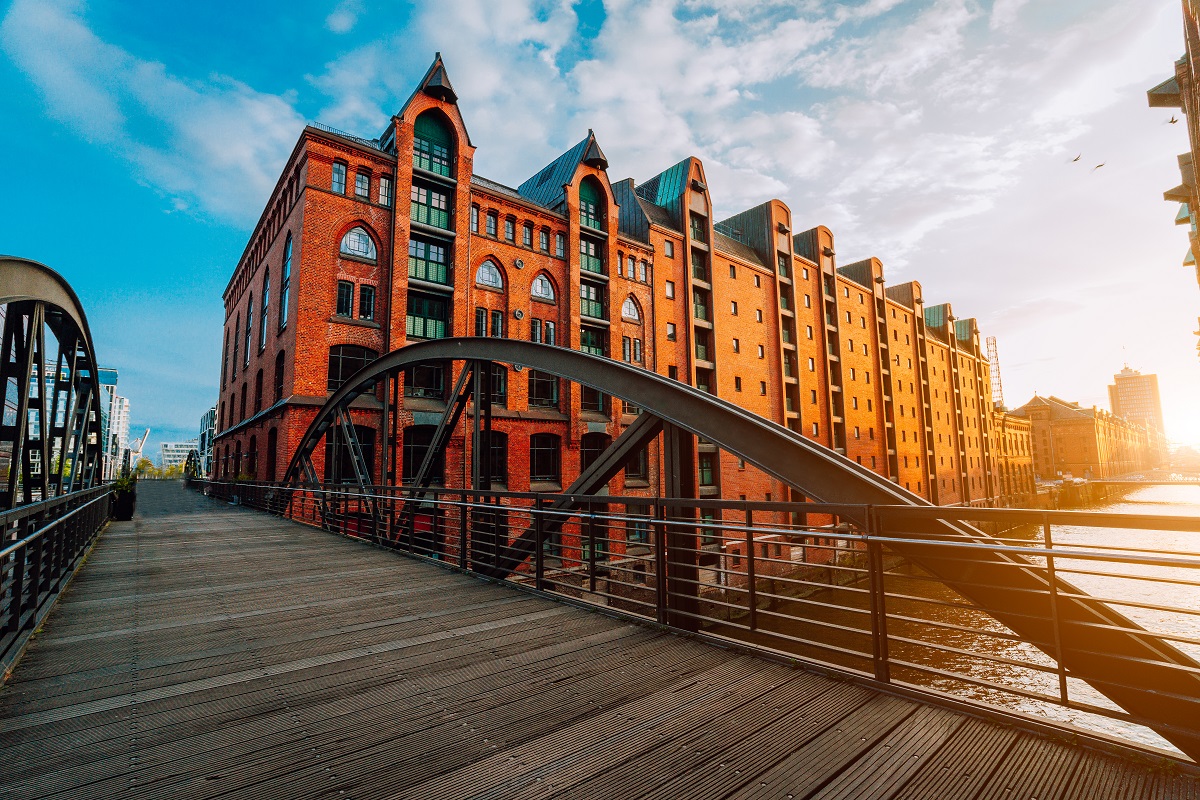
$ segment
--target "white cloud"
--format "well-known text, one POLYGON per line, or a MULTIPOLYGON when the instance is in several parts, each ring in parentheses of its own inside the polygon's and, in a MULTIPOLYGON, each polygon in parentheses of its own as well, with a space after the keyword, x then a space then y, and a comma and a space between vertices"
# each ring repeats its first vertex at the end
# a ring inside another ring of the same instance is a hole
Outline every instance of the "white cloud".
POLYGON ((287 98, 261 93, 231 78, 216 75, 203 82, 188 81, 170 74, 162 64, 144 60, 98 38, 82 19, 82 4, 71 2, 51 3, 17 0, 0 25, 0 45, 40 91, 51 115, 87 139, 111 148, 140 168, 140 179, 168 196, 168 205, 174 209, 195 204, 207 212, 243 225, 257 217, 304 122, 287 98))
POLYGON ((335 33, 342 34, 350 32, 355 26, 363 9, 361 0, 341 0, 326 19, 326 28, 335 33))

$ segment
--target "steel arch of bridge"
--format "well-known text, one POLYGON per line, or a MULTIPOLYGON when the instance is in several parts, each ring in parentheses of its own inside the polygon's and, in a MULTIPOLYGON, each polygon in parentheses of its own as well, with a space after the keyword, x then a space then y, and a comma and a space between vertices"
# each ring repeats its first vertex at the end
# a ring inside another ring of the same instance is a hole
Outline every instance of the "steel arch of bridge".
MULTIPOLYGON (((670 496, 687 496, 690 463, 680 465, 690 452, 685 433, 701 436, 818 502, 863 505, 863 524, 876 535, 889 539, 888 548, 917 564, 1065 666, 1069 675, 1086 681, 1130 713, 1161 723, 1153 728, 1186 753, 1200 761, 1200 733, 1189 706, 1176 698, 1200 698, 1200 664, 1166 641, 1145 631, 1119 612, 1029 560, 987 547, 996 541, 971 525, 912 516, 882 528, 873 506, 933 507, 928 501, 799 434, 695 388, 624 363, 563 348, 515 340, 465 337, 422 342, 387 353, 354 375, 329 398, 310 425, 289 464, 285 481, 320 485, 310 455, 324 435, 336 425, 347 433, 352 450, 355 443, 349 417, 350 403, 407 367, 430 362, 465 362, 439 430, 455 428, 469 400, 475 402, 475 488, 480 487, 479 431, 491 420, 483 377, 493 362, 525 366, 596 389, 639 406, 644 412, 564 494, 595 494, 645 442, 662 433, 667 457, 667 480, 670 496), (976 546, 948 557, 947 549, 905 540, 915 533, 924 538, 965 539, 976 546)), ((531 538, 522 536, 502 547, 510 553, 504 571, 514 570, 532 551, 531 538)), ((414 484, 414 501, 420 499, 434 455, 432 446, 414 484)), ((360 483, 365 462, 359 452, 354 459, 360 483)), ((670 569, 695 569, 695 565, 671 563, 670 569)))
POLYGON ((86 488, 102 481, 101 408, 98 369, 86 316, 75 292, 57 272, 35 261, 0 255, 0 304, 4 309, 0 355, 0 386, 4 394, 3 414, 0 418, 0 511, 86 488), (58 343, 55 355, 47 349, 47 328, 58 343))

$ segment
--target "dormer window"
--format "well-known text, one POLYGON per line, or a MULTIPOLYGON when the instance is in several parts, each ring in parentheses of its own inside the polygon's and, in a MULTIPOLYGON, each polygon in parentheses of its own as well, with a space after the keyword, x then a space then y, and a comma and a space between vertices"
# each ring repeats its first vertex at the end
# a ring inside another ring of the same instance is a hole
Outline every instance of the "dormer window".
POLYGON ((579 194, 580 224, 594 229, 603 229, 603 197, 600 189, 594 180, 589 178, 580 183, 579 194))
POLYGON ((341 254, 374 261, 377 257, 377 251, 373 241, 367 232, 361 227, 356 227, 345 234, 341 242, 340 249, 341 254))

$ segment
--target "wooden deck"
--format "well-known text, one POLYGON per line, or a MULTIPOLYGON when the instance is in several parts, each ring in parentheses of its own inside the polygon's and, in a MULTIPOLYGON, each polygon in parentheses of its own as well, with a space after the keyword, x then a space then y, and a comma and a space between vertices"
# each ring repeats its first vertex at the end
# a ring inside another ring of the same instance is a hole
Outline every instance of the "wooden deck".
POLYGON ((730 652, 454 573, 275 518, 203 498, 176 484, 142 483, 136 520, 112 524, 0 695, 0 798, 410 798, 951 798, 1200 798, 1198 783, 976 719, 730 652))

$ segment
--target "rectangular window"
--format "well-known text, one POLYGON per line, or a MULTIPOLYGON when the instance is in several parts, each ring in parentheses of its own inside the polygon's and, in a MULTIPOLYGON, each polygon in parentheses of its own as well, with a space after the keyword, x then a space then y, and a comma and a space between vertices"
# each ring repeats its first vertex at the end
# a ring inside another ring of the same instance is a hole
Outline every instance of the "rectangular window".
POLYGON ((757 349, 757 355, 759 359, 763 359, 765 356, 765 349, 764 345, 759 345, 757 349))
POLYGON ((470 229, 472 233, 478 233, 479 229, 479 214, 480 210, 478 205, 472 205, 470 211, 470 229))
POLYGON ((636 363, 643 363, 643 344, 642 339, 636 337, 633 341, 633 361, 636 363))
POLYGON ((498 310, 491 310, 491 337, 504 338, 504 315, 502 311, 498 310))
POLYGON ((446 143, 418 136, 414 138, 413 155, 413 167, 446 177, 450 177, 449 149, 446 143))
POLYGON ((602 356, 607 355, 606 350, 605 332, 594 328, 583 327, 580 331, 580 351, 594 355, 602 356))
POLYGON ((342 163, 334 162, 332 171, 331 190, 336 193, 341 194, 345 194, 346 190, 346 165, 342 163))
POLYGON ((408 297, 408 304, 406 322, 406 332, 409 337, 429 339, 444 338, 447 334, 449 314, 449 303, 444 299, 416 293, 410 290, 408 297))
POLYGON ((810 324, 810 326, 806 326, 806 335, 807 339, 812 340, 814 337, 814 333, 813 328, 810 324))
POLYGON ((560 258, 565 258, 565 237, 563 233, 560 232, 555 234, 555 255, 560 258))
POLYGON ((736 301, 731 301, 731 315, 736 316, 738 315, 738 305, 736 301))
POLYGON ((352 317, 353 311, 354 283, 340 280, 337 283, 337 298, 335 315, 340 316, 352 317))
POLYGON ((365 173, 360 172, 356 173, 355 184, 355 192, 356 196, 362 199, 369 199, 370 191, 370 177, 365 173))
POLYGON ((559 383, 557 377, 531 369, 529 373, 528 386, 529 407, 557 408, 559 401, 559 383))
POLYGON ((778 266, 779 274, 784 277, 789 277, 790 270, 789 269, 789 260, 786 255, 780 254, 778 257, 778 266))
POLYGON ((604 273, 603 261, 600 255, 600 250, 596 242, 592 240, 581 238, 579 247, 580 255, 580 269, 599 274, 604 273))
POLYGON ((414 184, 411 191, 411 204, 410 209, 411 221, 445 229, 449 229, 448 196, 439 190, 414 184))
POLYGON ((380 176, 379 181, 379 188, 378 201, 381 206, 392 206, 392 179, 388 176, 380 176))
POLYGON ((676 331, 677 331, 675 323, 666 323, 666 335, 668 341, 676 341, 677 335, 676 331))
POLYGON ((759 324, 763 322, 763 313, 762 309, 756 309, 756 320, 759 324))
POLYGON ((698 454, 698 477, 700 486, 712 486, 716 485, 716 477, 715 454, 707 452, 698 454))
POLYGON ((264 277, 259 324, 260 329, 258 350, 261 352, 265 349, 268 325, 269 311, 270 274, 269 269, 265 272, 264 277))
POLYGON ((622 360, 626 362, 631 361, 632 355, 632 348, 631 337, 623 336, 622 339, 622 360))
POLYGON ((760 395, 765 396, 767 393, 767 385, 765 381, 760 381, 760 395))
POLYGON ((648 280, 648 266, 646 261, 639 261, 638 266, 638 273, 637 280, 645 284, 648 280))
POLYGON ((668 258, 673 258, 674 252, 674 243, 669 240, 664 240, 664 256, 668 258))
POLYGON ((677 366, 671 365, 668 368, 668 378, 674 380, 678 380, 678 370, 677 366))
POLYGON ((477 337, 483 337, 487 336, 487 309, 480 307, 475 308, 475 331, 474 335, 477 337))
POLYGON ((373 320, 375 316, 375 286, 365 285, 360 285, 359 300, 359 318, 366 320, 373 320))
POLYGON ((812 422, 812 436, 819 436, 819 428, 817 422, 812 422))
POLYGON ((497 236, 498 215, 494 212, 488 212, 486 216, 486 234, 493 237, 497 236))
POLYGON ((544 338, 544 343, 551 345, 556 345, 556 336, 555 323, 549 321, 545 321, 543 326, 544 338))
POLYGON ((690 219, 690 230, 691 238, 699 242, 707 243, 707 229, 704 218, 693 213, 689 215, 690 219))
POLYGON ((504 225, 504 237, 507 241, 514 242, 515 240, 515 220, 511 219, 506 219, 504 225))
POLYGON ((674 299, 675 295, 675 285, 673 281, 665 281, 665 297, 668 299, 674 299))
POLYGON ((606 319, 601 288, 593 284, 580 283, 580 311, 582 315, 598 319, 606 319))
POLYGON ((735 265, 731 264, 729 266, 729 277, 732 279, 736 279, 736 269, 735 265))
POLYGON ((409 238, 408 277, 444 285, 449 283, 449 278, 447 260, 447 254, 445 246, 415 238, 409 238))
POLYGON ((523 245, 526 247, 533 248, 533 228, 531 224, 527 223, 523 227, 523 245))
POLYGON ((737 338, 733 338, 732 343, 733 353, 740 353, 740 340, 737 338))
POLYGON ((817 394, 816 390, 810 390, 811 398, 810 402, 813 404, 817 404, 817 394))
POLYGON ((542 340, 542 321, 536 318, 531 320, 530 325, 530 341, 540 343, 542 340))
POLYGON ((543 230, 539 232, 539 249, 543 252, 549 252, 549 231, 543 230))
POLYGON ((740 377, 735 376, 734 385, 735 391, 739 392, 742 391, 742 382, 740 377))

